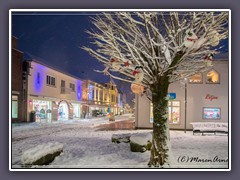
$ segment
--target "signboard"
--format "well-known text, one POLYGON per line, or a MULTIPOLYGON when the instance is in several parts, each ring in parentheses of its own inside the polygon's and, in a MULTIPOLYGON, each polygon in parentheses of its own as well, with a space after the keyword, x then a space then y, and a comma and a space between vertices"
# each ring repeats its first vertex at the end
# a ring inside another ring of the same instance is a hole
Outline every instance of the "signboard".
POLYGON ((176 99, 176 93, 168 93, 167 98, 168 96, 168 100, 172 100, 176 99))
POLYGON ((217 100, 218 98, 218 97, 213 95, 207 94, 205 98, 206 99, 212 101, 213 100, 217 100))
POLYGON ((203 108, 203 119, 211 119, 216 120, 221 118, 221 115, 220 108, 203 108))

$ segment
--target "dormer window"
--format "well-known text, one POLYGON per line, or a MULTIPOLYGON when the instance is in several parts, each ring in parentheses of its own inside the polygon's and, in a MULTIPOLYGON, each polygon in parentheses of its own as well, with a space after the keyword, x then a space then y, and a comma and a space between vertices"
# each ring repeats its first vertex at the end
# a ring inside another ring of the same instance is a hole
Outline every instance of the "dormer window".
POLYGON ((212 69, 212 70, 209 71, 206 76, 206 83, 211 84, 216 84, 220 83, 219 73, 212 69))
POLYGON ((202 79, 202 73, 198 73, 190 77, 189 78, 189 83, 202 83, 203 82, 202 79))

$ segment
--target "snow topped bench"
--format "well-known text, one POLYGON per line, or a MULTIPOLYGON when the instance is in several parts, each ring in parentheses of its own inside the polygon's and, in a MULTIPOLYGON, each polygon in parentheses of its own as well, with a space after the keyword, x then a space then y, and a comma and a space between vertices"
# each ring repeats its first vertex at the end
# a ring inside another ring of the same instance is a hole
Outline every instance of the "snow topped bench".
POLYGON ((193 134, 198 133, 202 133, 203 136, 204 134, 205 133, 215 133, 213 134, 219 133, 223 133, 228 134, 228 123, 218 122, 194 122, 189 124, 192 124, 193 128, 193 134))
POLYGON ((60 155, 63 150, 63 144, 56 142, 52 142, 54 143, 49 142, 49 143, 42 144, 28 150, 24 152, 21 158, 21 161, 22 165, 26 166, 37 165, 44 165, 48 164, 53 161, 56 156, 60 155))

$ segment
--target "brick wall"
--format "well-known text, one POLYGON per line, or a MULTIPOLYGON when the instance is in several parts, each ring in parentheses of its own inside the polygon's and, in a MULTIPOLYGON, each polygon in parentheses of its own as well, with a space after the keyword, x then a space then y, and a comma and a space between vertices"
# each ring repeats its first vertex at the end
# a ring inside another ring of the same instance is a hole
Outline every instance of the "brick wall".
POLYGON ((25 101, 23 99, 23 84, 22 75, 23 71, 22 70, 23 54, 22 52, 17 50, 16 48, 17 42, 15 37, 13 37, 12 40, 12 58, 11 67, 12 71, 11 75, 12 75, 11 81, 12 89, 12 95, 14 95, 18 96, 18 118, 12 118, 12 122, 20 122, 24 121, 24 110, 23 110, 25 105, 24 104, 25 101))

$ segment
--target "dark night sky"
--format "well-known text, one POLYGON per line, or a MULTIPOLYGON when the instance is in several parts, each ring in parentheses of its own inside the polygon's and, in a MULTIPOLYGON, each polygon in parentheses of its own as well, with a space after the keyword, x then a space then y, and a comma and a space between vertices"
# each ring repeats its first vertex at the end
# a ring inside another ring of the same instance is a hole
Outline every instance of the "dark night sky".
MULTIPOLYGON (((85 31, 94 28, 90 21, 90 16, 94 16, 96 12, 87 13, 85 12, 72 12, 71 14, 66 12, 62 13, 38 12, 14 12, 12 15, 12 35, 18 37, 18 49, 24 52, 24 59, 37 59, 37 60, 50 65, 66 72, 74 75, 83 79, 90 79, 97 82, 109 82, 109 77, 93 71, 95 69, 104 69, 103 65, 85 51, 79 48, 83 46, 92 46, 90 42, 91 40, 85 31)), ((121 91, 125 91, 128 95, 128 101, 134 97, 130 90, 130 84, 122 82, 121 91)), ((221 45, 225 45, 223 52, 228 52, 228 39, 221 42, 221 45)), ((119 81, 115 80, 118 85, 119 81)))
POLYGON ((90 20, 89 15, 47 15, 30 14, 26 15, 12 15, 12 34, 18 38, 18 48, 25 53, 25 59, 35 58, 43 62, 63 70, 74 75, 84 79, 88 78, 99 82, 104 81, 108 81, 109 78, 93 71, 93 69, 102 69, 103 67, 97 60, 92 57, 85 51, 80 48, 82 46, 91 46, 89 37, 85 30, 92 28, 90 20))
MULTIPOLYGON (((92 12, 92 13, 45 13, 38 12, 38 13, 29 12, 25 13, 21 12, 15 12, 12 16, 12 35, 18 37, 18 49, 24 52, 24 59, 35 59, 68 73, 72 74, 83 79, 89 79, 100 83, 105 82, 109 82, 110 77, 93 71, 95 69, 101 70, 105 67, 87 52, 81 49, 82 46, 92 46, 90 37, 85 31, 94 28, 90 21, 90 17, 95 15, 96 13, 92 12)), ((128 94, 128 103, 131 104, 131 100, 134 96, 130 90, 130 84, 114 80, 118 85, 118 89, 128 94)))

